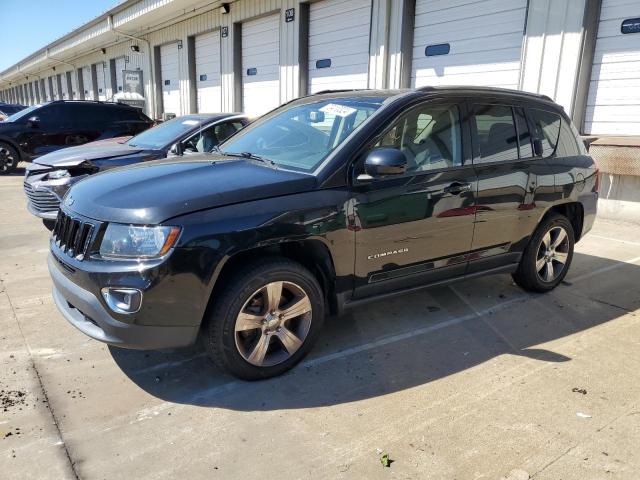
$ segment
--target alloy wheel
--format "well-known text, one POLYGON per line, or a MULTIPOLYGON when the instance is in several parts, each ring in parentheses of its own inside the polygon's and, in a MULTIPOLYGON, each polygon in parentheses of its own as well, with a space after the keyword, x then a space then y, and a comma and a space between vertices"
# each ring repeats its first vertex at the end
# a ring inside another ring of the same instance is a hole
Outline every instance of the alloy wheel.
POLYGON ((548 231, 543 237, 538 249, 538 253, 536 258, 536 268, 537 274, 542 281, 549 283, 554 281, 563 271, 566 265, 568 259, 570 246, 568 234, 564 228, 560 226, 555 226, 548 231))
POLYGON ((279 281, 269 283, 258 290, 246 301, 236 319, 235 326, 235 341, 237 350, 246 361, 256 366, 264 367, 276 365, 285 361, 297 352, 303 344, 309 332, 312 319, 312 310, 310 298, 301 287, 292 282, 279 281))
POLYGON ((0 172, 8 172, 11 167, 13 163, 14 159, 10 151, 6 148, 0 147, 0 172))

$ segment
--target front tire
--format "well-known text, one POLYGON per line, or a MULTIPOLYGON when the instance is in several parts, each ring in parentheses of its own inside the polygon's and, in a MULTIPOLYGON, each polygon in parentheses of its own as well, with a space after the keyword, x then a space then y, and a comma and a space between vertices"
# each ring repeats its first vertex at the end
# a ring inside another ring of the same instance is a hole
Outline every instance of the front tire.
POLYGON ((575 241, 573 226, 567 218, 559 214, 552 214, 538 226, 524 252, 517 270, 512 276, 517 285, 527 290, 542 293, 552 290, 563 280, 569 269, 573 256, 575 241))
POLYGON ((216 364, 238 377, 248 380, 263 379, 279 375, 295 366, 309 351, 317 339, 324 319, 324 303, 322 290, 315 277, 301 265, 288 259, 275 258, 259 261, 242 269, 228 281, 223 290, 215 293, 216 297, 205 324, 205 345, 209 355, 216 364))
POLYGON ((4 175, 8 174, 12 172, 17 168, 20 158, 18 153, 15 148, 8 144, 4 143, 0 143, 0 175, 4 175))

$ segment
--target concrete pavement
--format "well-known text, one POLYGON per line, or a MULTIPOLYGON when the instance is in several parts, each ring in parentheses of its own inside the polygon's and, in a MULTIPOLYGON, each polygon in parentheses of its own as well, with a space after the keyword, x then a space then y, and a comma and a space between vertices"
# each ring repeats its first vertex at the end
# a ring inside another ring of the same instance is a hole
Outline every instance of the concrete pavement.
POLYGON ((2 479, 222 478, 227 479, 301 478, 568 479, 636 479, 640 472, 640 362, 640 226, 601 220, 579 245, 566 283, 548 295, 531 295, 515 287, 507 275, 487 277, 369 305, 344 317, 329 319, 320 342, 305 363, 280 378, 254 383, 241 382, 217 370, 198 347, 179 351, 146 352, 119 350, 91 341, 68 324, 53 306, 46 264, 48 231, 26 212, 20 176, 0 177, 0 457, 2 479), (379 458, 387 452, 393 463, 383 468, 379 458))

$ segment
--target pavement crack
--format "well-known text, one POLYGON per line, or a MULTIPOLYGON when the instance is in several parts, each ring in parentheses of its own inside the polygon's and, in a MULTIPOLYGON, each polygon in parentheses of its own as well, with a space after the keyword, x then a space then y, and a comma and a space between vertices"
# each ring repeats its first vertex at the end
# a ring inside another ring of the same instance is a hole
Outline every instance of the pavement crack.
POLYGON ((604 305, 619 309, 627 313, 629 313, 633 311, 625 307, 619 306, 619 305, 596 298, 591 297, 591 300, 604 305))
POLYGON ((0 292, 5 294, 14 319, 21 336, 29 357, 29 361, 35 373, 40 389, 45 401, 46 410, 50 413, 52 419, 70 468, 71 473, 76 480, 80 480, 80 477, 75 467, 75 464, 71 456, 71 453, 63 437, 61 429, 58 420, 52 407, 40 373, 35 362, 30 348, 28 344, 17 315, 12 301, 1 277, 0 280, 0 292))

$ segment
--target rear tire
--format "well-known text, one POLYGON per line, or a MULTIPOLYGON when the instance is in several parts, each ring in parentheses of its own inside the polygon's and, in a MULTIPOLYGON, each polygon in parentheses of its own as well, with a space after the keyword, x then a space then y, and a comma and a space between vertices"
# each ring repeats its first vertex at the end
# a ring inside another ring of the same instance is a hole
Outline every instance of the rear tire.
POLYGON ((562 282, 568 271, 572 260, 575 242, 574 237, 574 232, 571 222, 565 217, 559 214, 552 214, 544 220, 537 228, 524 252, 517 270, 512 276, 517 285, 526 290, 543 293, 553 289, 562 282))
POLYGON ((215 294, 214 303, 206 319, 204 330, 204 343, 209 355, 216 364, 236 376, 248 380, 263 379, 279 375, 295 366, 311 349, 320 332, 324 318, 324 299, 322 290, 313 274, 296 262, 282 258, 268 258, 243 268, 230 278, 223 289, 215 294))
POLYGON ((0 143, 0 175, 4 175, 8 174, 12 172, 17 168, 20 158, 17 150, 10 145, 5 143, 0 143))

